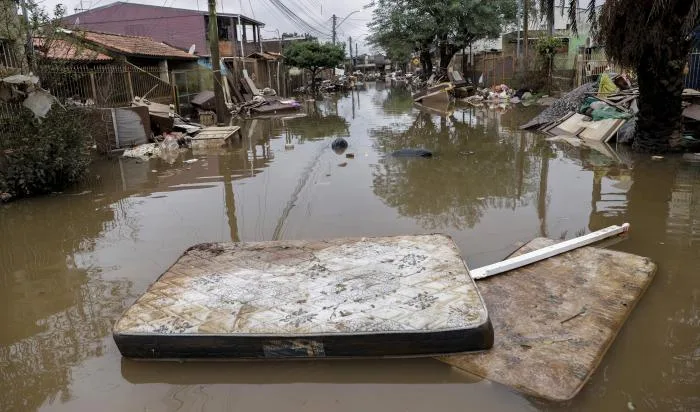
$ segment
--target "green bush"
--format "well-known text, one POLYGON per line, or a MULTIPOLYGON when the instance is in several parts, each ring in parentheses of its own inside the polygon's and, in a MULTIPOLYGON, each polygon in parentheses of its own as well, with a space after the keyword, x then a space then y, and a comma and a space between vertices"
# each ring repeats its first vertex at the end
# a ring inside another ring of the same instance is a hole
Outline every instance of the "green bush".
POLYGON ((90 147, 92 140, 84 113, 81 109, 71 108, 67 110, 55 104, 45 119, 36 119, 30 111, 24 108, 18 115, 0 125, 0 201, 16 197, 24 197, 60 191, 79 180, 85 173, 91 159, 90 147))

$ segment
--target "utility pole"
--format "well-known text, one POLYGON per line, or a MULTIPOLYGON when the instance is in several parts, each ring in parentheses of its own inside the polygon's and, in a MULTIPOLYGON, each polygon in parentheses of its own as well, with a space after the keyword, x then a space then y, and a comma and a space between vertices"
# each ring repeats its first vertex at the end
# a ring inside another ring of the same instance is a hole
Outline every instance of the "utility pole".
POLYGON ((348 41, 349 45, 349 49, 350 65, 350 70, 352 71, 354 68, 354 64, 352 54, 352 37, 349 37, 348 41))
POLYGON ((336 43, 336 29, 337 17, 334 13, 332 16, 332 44, 335 45, 336 43))
POLYGON ((221 74, 220 61, 218 28, 216 6, 216 0, 208 0, 209 18, 209 31, 210 53, 211 60, 214 77, 214 89, 217 123, 223 123, 228 120, 227 112, 227 108, 225 104, 223 92, 223 84, 221 74))
MULTIPOLYGON (((240 57, 244 59, 244 53, 243 36, 245 28, 242 26, 241 19, 241 15, 243 8, 243 4, 242 0, 239 0, 239 4, 241 12, 239 14, 238 12, 237 25, 238 23, 236 30, 241 30, 240 34, 237 33, 239 39, 240 49, 240 57)), ((222 4, 223 4, 223 0, 222 0, 222 4)))
POLYGON ((517 0, 516 5, 516 24, 517 28, 516 43, 517 43, 516 50, 516 58, 519 59, 521 58, 521 6, 521 2, 517 0))

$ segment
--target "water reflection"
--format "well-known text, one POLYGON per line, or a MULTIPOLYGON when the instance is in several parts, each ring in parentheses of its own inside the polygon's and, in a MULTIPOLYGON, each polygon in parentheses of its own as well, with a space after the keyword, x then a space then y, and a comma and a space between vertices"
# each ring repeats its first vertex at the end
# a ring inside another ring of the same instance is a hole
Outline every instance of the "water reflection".
POLYGON ((104 338, 110 333, 112 320, 124 309, 123 299, 130 293, 130 281, 106 281, 101 278, 101 268, 80 265, 81 256, 94 250, 95 239, 113 228, 115 218, 125 210, 115 207, 102 207, 89 196, 78 195, 22 201, 0 208, 0 300, 2 307, 0 315, 0 406, 7 411, 32 411, 49 399, 66 399, 70 397, 71 367, 91 357, 100 356, 105 352, 104 338))
POLYGON ((386 155, 400 148, 425 148, 433 151, 435 155, 432 159, 412 159, 385 157, 373 168, 373 191, 389 205, 396 208, 401 215, 414 217, 426 231, 447 228, 462 229, 474 227, 486 209, 497 208, 513 209, 527 205, 535 199, 546 199, 537 190, 542 180, 546 186, 546 167, 550 152, 550 146, 531 135, 504 128, 497 113, 462 112, 464 121, 454 115, 437 117, 420 110, 414 120, 405 130, 397 131, 391 127, 378 128, 371 131, 377 149, 386 155), (544 159, 544 168, 539 160, 544 159))
POLYGON ((299 117, 285 121, 286 138, 288 142, 295 139, 302 143, 305 141, 312 141, 324 139, 332 137, 349 136, 348 123, 344 118, 332 113, 328 113, 323 108, 320 101, 312 106, 314 108, 304 117, 299 117))
POLYGON ((476 108, 456 105, 446 115, 416 108, 406 90, 370 88, 366 91, 305 103, 304 117, 275 117, 240 122, 242 137, 223 147, 186 151, 173 165, 156 159, 146 162, 118 159, 94 164, 90 181, 70 193, 0 206, 0 325, 0 410, 68 409, 167 410, 183 405, 224 410, 234 404, 246 410, 312 409, 357 410, 377 408, 413 410, 442 405, 442 411, 480 403, 485 410, 524 410, 531 401, 495 385, 474 381, 433 360, 243 364, 153 364, 122 361, 108 334, 114 318, 188 247, 198 242, 386 235, 438 231, 452 235, 471 266, 503 259, 521 242, 536 236, 564 238, 628 221, 633 225, 629 238, 611 247, 649 257, 659 264, 660 271, 591 381, 575 400, 564 405, 533 403, 536 408, 552 410, 614 410, 633 400, 639 409, 688 410, 697 405, 700 293, 695 273, 700 265, 700 167, 672 157, 660 161, 605 147, 576 147, 519 131, 519 125, 536 114, 539 108, 476 108), (387 155, 402 147, 424 147, 437 153, 432 159, 396 159, 387 155), (336 155, 328 145, 335 136, 349 137, 351 158, 336 155), (308 405, 320 393, 330 393, 327 403, 308 405), (293 395, 298 402, 290 407, 284 403, 293 395), (92 391, 92 382, 100 382, 102 391, 92 391))

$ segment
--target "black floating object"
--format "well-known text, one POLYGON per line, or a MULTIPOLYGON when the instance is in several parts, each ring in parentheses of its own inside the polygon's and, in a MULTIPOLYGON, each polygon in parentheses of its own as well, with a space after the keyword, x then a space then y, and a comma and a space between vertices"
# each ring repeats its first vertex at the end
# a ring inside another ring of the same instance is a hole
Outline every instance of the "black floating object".
POLYGON ((342 154, 348 146, 348 142, 343 138, 342 137, 338 137, 332 142, 331 147, 337 154, 342 154))
POLYGON ((432 157, 433 153, 431 151, 424 149, 419 149, 405 148, 393 152, 391 156, 398 157, 432 157))

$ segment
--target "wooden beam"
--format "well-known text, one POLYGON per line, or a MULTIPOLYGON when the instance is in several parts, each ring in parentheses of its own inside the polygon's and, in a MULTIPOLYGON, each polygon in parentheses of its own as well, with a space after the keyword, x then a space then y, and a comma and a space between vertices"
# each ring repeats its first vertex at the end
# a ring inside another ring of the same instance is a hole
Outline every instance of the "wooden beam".
POLYGON ((614 225, 598 231, 562 242, 509 259, 479 268, 470 270, 471 277, 476 280, 485 278, 522 267, 537 262, 605 239, 628 231, 630 226, 628 222, 620 226, 614 225))

